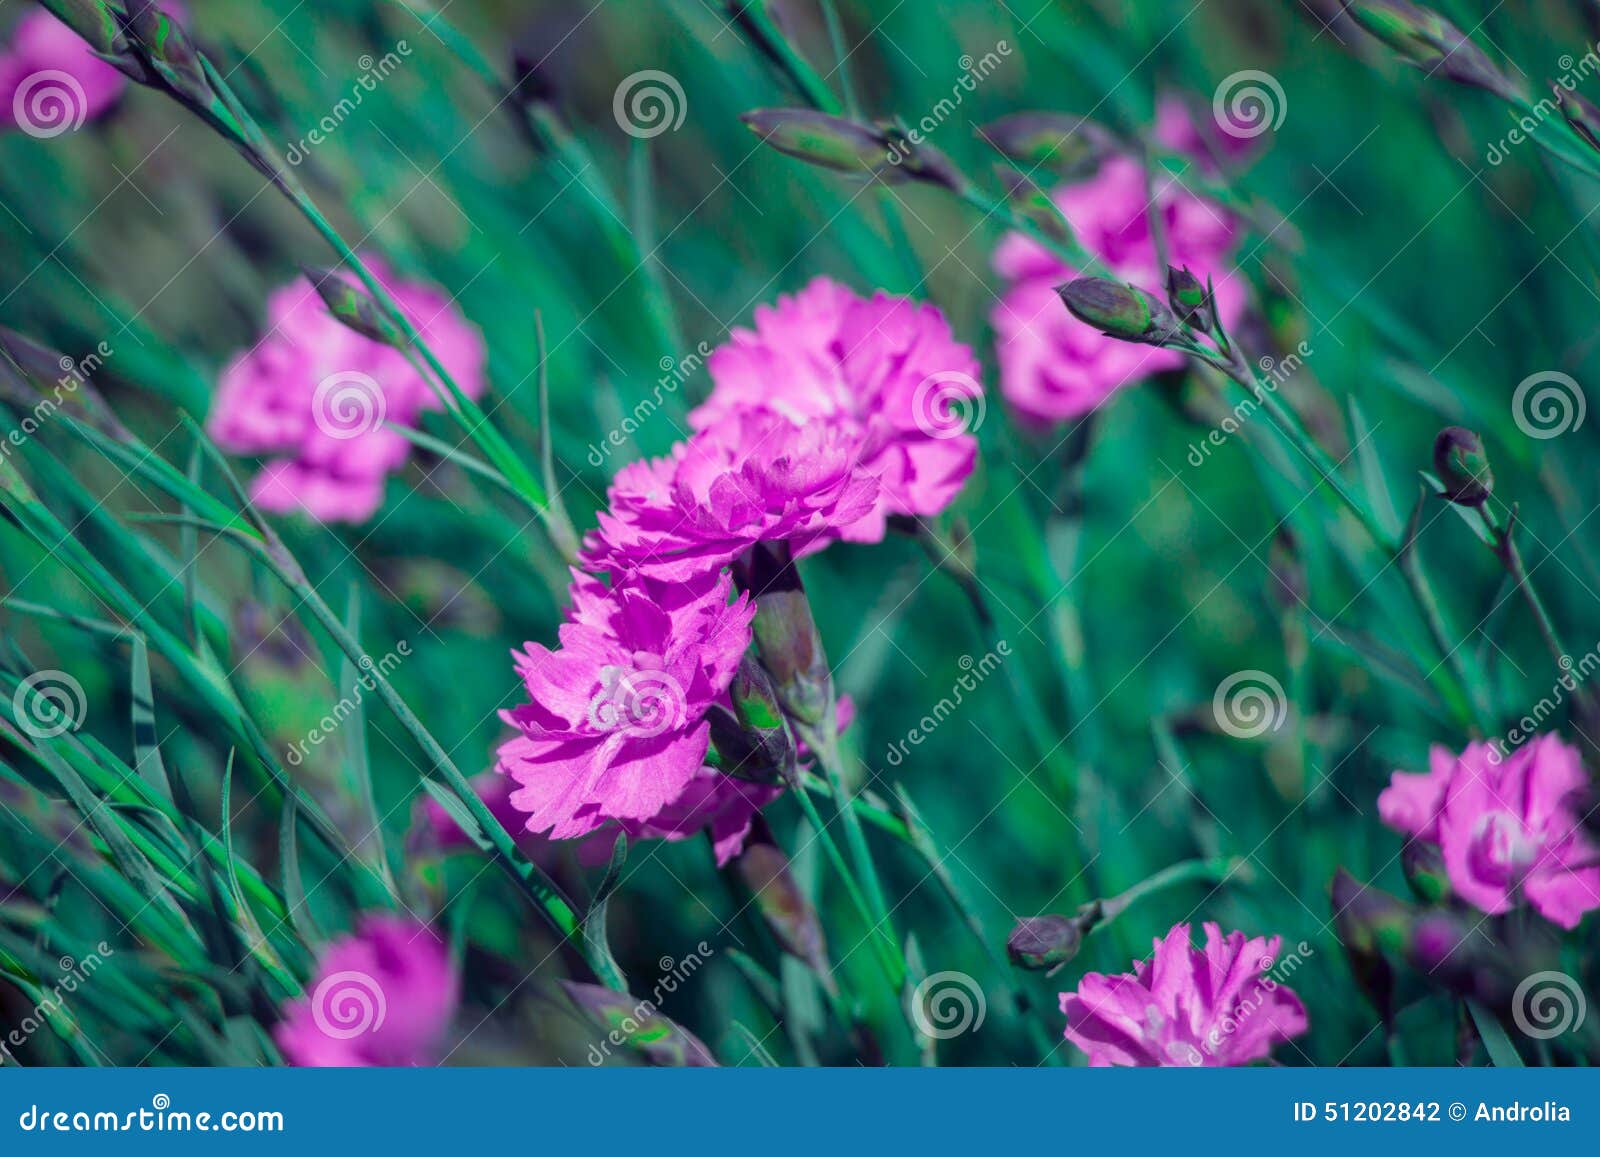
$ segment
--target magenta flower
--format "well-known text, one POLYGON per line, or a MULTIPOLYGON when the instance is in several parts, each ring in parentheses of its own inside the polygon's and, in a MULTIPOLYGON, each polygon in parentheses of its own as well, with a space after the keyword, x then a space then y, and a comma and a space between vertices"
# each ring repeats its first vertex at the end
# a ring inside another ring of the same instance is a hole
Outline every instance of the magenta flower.
MULTIPOLYGON (((208 426, 218 445, 237 454, 276 455, 254 479, 250 496, 262 508, 279 513, 302 509, 318 520, 359 522, 371 517, 382 501, 385 477, 408 461, 412 444, 383 423, 415 426, 422 411, 441 408, 437 395, 401 352, 354 332, 331 316, 310 281, 303 278, 272 293, 268 303, 269 330, 251 350, 237 357, 223 372, 208 426)), ((486 351, 481 336, 440 290, 421 283, 395 280, 380 260, 364 257, 466 395, 475 398, 483 394, 486 351)))
POLYGON ((16 22, 8 44, 0 54, 0 128, 19 130, 35 137, 50 138, 81 127, 85 121, 99 116, 113 105, 129 81, 125 75, 95 55, 87 43, 58 18, 42 8, 30 7, 16 22))
POLYGON ((684 798, 702 774, 709 743, 708 708, 724 696, 749 642, 753 605, 745 595, 730 604, 731 578, 712 570, 692 579, 660 583, 632 573, 611 587, 589 576, 577 576, 573 588, 574 602, 555 652, 533 643, 516 660, 531 701, 501 715, 519 734, 499 748, 499 768, 519 784, 510 801, 527 816, 526 829, 564 839, 587 835, 612 821, 669 828, 683 823, 681 808, 695 806, 699 793, 684 798))
MULTIPOLYGON (((1224 108, 1224 119, 1211 116, 1208 124, 1197 123, 1182 97, 1169 93, 1158 102, 1153 135, 1157 143, 1166 148, 1192 158, 1204 173, 1211 174, 1216 172, 1214 153, 1232 161, 1244 157, 1254 149, 1257 139, 1267 129, 1258 121, 1250 120, 1240 111, 1224 108)), ((1258 111, 1270 115, 1272 110, 1258 107, 1258 111)))
POLYGON ((1174 925, 1166 937, 1155 941, 1151 959, 1134 962, 1135 973, 1112 976, 1092 972, 1083 977, 1076 992, 1061 994, 1060 1007, 1067 1017, 1066 1038, 1087 1053, 1091 1066, 1236 1066, 1266 1058, 1274 1045, 1303 1033, 1309 1024, 1300 999, 1271 974, 1282 938, 1248 938, 1237 930, 1224 937, 1216 923, 1205 923, 1206 947, 1193 948, 1189 924, 1174 925))
POLYGON ((820 548, 872 513, 879 497, 879 481, 861 465, 875 454, 874 438, 864 439, 841 419, 818 419, 799 426, 775 412, 738 410, 675 446, 670 457, 633 463, 619 470, 608 492, 608 509, 599 514, 599 529, 586 538, 582 559, 591 569, 619 573, 637 570, 663 580, 681 580, 716 571, 758 541, 788 541, 797 556, 820 548))
POLYGON ((1421 775, 1397 771, 1377 801, 1384 823, 1409 837, 1439 845, 1453 891, 1486 913, 1500 915, 1525 902, 1551 921, 1571 930, 1588 910, 1600 907, 1600 848, 1581 827, 1580 803, 1590 783, 1577 750, 1554 735, 1544 735, 1505 756, 1487 743, 1471 743, 1459 757, 1436 745, 1430 752, 1430 771, 1421 775))
POLYGON ((868 300, 826 277, 818 277, 799 293, 755 309, 753 329, 737 329, 706 363, 715 386, 707 402, 690 415, 691 426, 700 430, 740 411, 772 410, 800 426, 819 419, 834 421, 863 441, 862 468, 879 479, 881 490, 871 512, 840 531, 840 538, 871 543, 884 538, 887 515, 934 515, 946 509, 973 468, 978 446, 968 431, 982 416, 981 368, 969 347, 956 341, 938 308, 877 292, 868 300))
POLYGON ((393 914, 370 914, 362 919, 355 934, 330 943, 320 956, 314 980, 305 996, 285 1003, 282 1021, 274 1028, 274 1039, 290 1064, 307 1067, 429 1066, 439 1062, 444 1036, 459 1003, 459 980, 443 942, 426 926, 393 914))
MULTIPOLYGON (((1183 355, 1156 346, 1128 343, 1105 335, 1071 316, 1060 303, 1054 288, 1081 274, 1023 233, 1009 233, 994 254, 995 269, 1012 283, 990 316, 996 332, 1003 394, 1021 414, 1040 423, 1071 420, 1095 409, 1121 387, 1183 364, 1183 355)), ((1093 178, 1058 189, 1053 198, 1073 228, 1078 241, 1115 276, 1157 294, 1165 284, 1149 222, 1146 171, 1136 160, 1118 155, 1103 162, 1093 178)), ((1169 262, 1215 283, 1217 309, 1226 327, 1236 326, 1247 300, 1244 280, 1229 265, 1237 229, 1225 213, 1183 190, 1169 178, 1157 174, 1154 180, 1169 262)))

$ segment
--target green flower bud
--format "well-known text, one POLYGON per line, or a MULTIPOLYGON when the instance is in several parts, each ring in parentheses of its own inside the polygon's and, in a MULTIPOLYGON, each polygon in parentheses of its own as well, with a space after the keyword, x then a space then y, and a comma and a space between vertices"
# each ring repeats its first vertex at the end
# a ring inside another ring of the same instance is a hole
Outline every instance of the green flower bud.
POLYGON ((1060 915, 1045 915, 1020 919, 1007 939, 1007 953, 1013 965, 1030 970, 1043 970, 1054 969, 1070 961, 1077 955, 1082 943, 1082 928, 1076 919, 1060 915))
POLYGON ((132 0, 124 24, 145 61, 173 91, 198 108, 210 109, 217 99, 207 77, 198 51, 182 25, 155 5, 154 0, 132 0))
MULTIPOLYGON (((605 1030, 606 1041, 620 1040, 623 1047, 635 1049, 654 1065, 680 1067, 715 1067, 716 1061, 707 1047, 692 1034, 658 1012, 652 1001, 636 999, 629 994, 594 985, 562 980, 559 984, 576 1006, 605 1030)), ((591 1063, 599 1064, 607 1053, 591 1047, 591 1063)))
POLYGON ((1010 115, 980 127, 977 131, 979 137, 995 147, 1008 158, 1029 170, 1045 166, 1070 174, 1085 172, 1099 165, 1101 161, 1118 150, 1116 139, 1101 126, 1082 117, 1048 112, 1023 112, 1010 115))
POLYGON ((768 144, 787 155, 831 170, 865 176, 887 175, 896 172, 891 140, 885 132, 863 124, 808 109, 758 109, 741 115, 740 119, 768 144))
POLYGON ((1211 291, 1186 267, 1180 269, 1169 266, 1167 282, 1168 304, 1181 321, 1192 328, 1203 333, 1210 333, 1215 324, 1216 315, 1211 291))
POLYGON ((787 543, 759 543, 735 560, 734 574, 742 589, 751 593, 757 608, 751 627, 762 665, 770 676, 773 692, 784 713, 799 727, 832 727, 833 691, 827 660, 808 600, 787 543))
POLYGON ((119 19, 120 13, 104 0, 40 0, 40 4, 85 40, 95 54, 141 84, 150 84, 153 76, 130 46, 119 19))
POLYGON ((721 771, 731 776, 760 783, 795 782, 798 764, 797 747, 770 677, 757 660, 747 654, 741 662, 729 689, 734 706, 733 712, 716 704, 707 716, 721 771))
POLYGON ((1494 478, 1480 438, 1474 431, 1452 426, 1441 431, 1434 442, 1433 459, 1435 471, 1444 487, 1447 500, 1462 506, 1477 507, 1486 503, 1493 491, 1494 478))
POLYGON ((364 286, 345 277, 331 267, 302 266, 302 272, 310 281, 334 318, 347 327, 374 341, 399 349, 406 347, 405 337, 388 317, 364 286))
POLYGON ((755 835, 731 865, 752 895, 757 908, 782 949, 809 966, 826 985, 832 985, 824 933, 816 912, 793 876, 788 858, 764 830, 765 824, 758 820, 755 835))
POLYGON ((1438 72, 1459 83, 1484 89, 1510 100, 1519 96, 1513 83, 1478 46, 1441 14, 1403 0, 1351 0, 1346 9, 1367 31, 1395 50, 1407 63, 1430 74, 1438 72))
POLYGON ((1180 327, 1177 319, 1163 302, 1145 291, 1108 278, 1083 277, 1057 288, 1057 292, 1072 315, 1106 334, 1123 340, 1161 345, 1177 335, 1180 327))

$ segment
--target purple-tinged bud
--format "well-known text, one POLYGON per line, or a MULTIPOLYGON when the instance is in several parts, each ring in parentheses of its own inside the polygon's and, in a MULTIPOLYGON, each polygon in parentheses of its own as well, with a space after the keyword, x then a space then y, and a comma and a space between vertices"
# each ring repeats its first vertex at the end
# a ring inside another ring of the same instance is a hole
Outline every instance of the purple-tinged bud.
POLYGON ((125 27, 145 62, 174 92, 199 109, 210 109, 217 101, 197 49, 181 24, 157 6, 154 0, 130 0, 129 10, 124 20, 125 27))
POLYGON ((1059 209, 1042 189, 1024 173, 1006 164, 995 166, 997 176, 1006 190, 1007 203, 1014 213, 1032 223, 1046 236, 1059 243, 1070 244, 1072 239, 1070 227, 1059 209))
POLYGON ((1396 51, 1408 63, 1430 75, 1437 72, 1461 84, 1484 89, 1508 99, 1520 98, 1516 86, 1459 28, 1438 13, 1403 0, 1350 0, 1346 9, 1362 27, 1396 51))
POLYGON ((1167 282, 1168 304, 1180 320, 1191 328, 1203 333, 1210 333, 1215 326, 1216 314, 1212 293, 1209 287, 1201 282, 1187 267, 1180 269, 1169 266, 1167 282))
POLYGON ((794 879, 787 855, 761 831, 763 825, 757 824, 757 836, 734 861, 733 867, 754 898, 758 910, 781 947, 813 970, 826 986, 831 986, 824 932, 814 909, 794 879))
POLYGON ((1558 108, 1567 124, 1593 148, 1600 150, 1600 108, 1578 93, 1568 90, 1560 84, 1551 84, 1558 108))
POLYGON ((827 660, 809 603, 787 543, 759 543, 735 560, 734 575, 741 588, 751 593, 757 608, 751 627, 762 665, 771 677, 771 684, 784 713, 799 726, 815 728, 831 722, 833 691, 827 660))
POLYGON ((737 778, 763 783, 795 783, 798 765, 797 746, 785 720, 776 689, 766 671, 754 657, 747 655, 742 660, 729 689, 734 711, 715 705, 707 716, 721 771, 737 778))
POLYGON ((1163 345, 1179 334, 1180 327, 1177 319, 1166 305, 1152 295, 1138 288, 1108 278, 1082 277, 1057 288, 1057 293, 1073 316, 1112 337, 1134 342, 1163 345))
POLYGON ((1075 918, 1054 914, 1020 919, 1008 937, 1006 946, 1008 956, 1014 965, 1029 970, 1053 970, 1070 961, 1076 956, 1082 944, 1083 934, 1079 921, 1075 918))
POLYGON ((1452 891, 1440 849, 1435 845, 1416 840, 1409 840, 1402 850, 1402 867, 1408 883, 1416 896, 1426 904, 1440 904, 1451 895, 1452 891))
POLYGON ((1448 500, 1461 506, 1478 507, 1487 502, 1493 490, 1494 478, 1480 437, 1474 432, 1465 428, 1452 426, 1440 431, 1433 446, 1433 464, 1448 500))
POLYGON ((304 266, 302 270, 334 318, 350 329, 372 340, 402 350, 407 344, 403 335, 387 316, 365 287, 347 278, 332 268, 304 266))
MULTIPOLYGON (((606 1030, 604 1040, 635 1049, 654 1065, 676 1067, 715 1067, 717 1063, 708 1048, 692 1034, 661 1014, 649 999, 639 1000, 626 993, 594 985, 562 980, 560 985, 577 1007, 606 1030)), ((600 1064, 609 1051, 591 1047, 591 1063, 600 1064)))
POLYGON ((1103 160, 1119 151, 1118 143, 1111 133, 1092 121, 1074 115, 1044 112, 1021 112, 1004 117, 978 128, 978 136, 992 145, 1007 157, 1029 171, 1045 166, 1070 175, 1086 172, 1098 166, 1103 160))
POLYGON ((1384 893, 1366 888, 1341 867, 1336 871, 1331 890, 1335 927, 1353 974, 1360 988, 1386 1024, 1392 1019, 1395 973, 1381 949, 1386 940, 1393 951, 1404 943, 1404 926, 1410 921, 1404 906, 1384 893))
POLYGON ((892 142, 888 134, 874 127, 809 109, 784 108, 755 110, 741 115, 740 119, 768 144, 786 155, 832 170, 862 176, 893 175, 896 171, 892 142))

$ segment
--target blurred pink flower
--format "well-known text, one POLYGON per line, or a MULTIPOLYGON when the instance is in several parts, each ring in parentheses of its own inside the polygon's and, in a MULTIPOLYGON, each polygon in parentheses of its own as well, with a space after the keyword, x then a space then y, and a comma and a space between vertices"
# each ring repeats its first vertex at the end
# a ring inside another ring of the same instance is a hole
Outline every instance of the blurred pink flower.
POLYGON ((788 541, 797 556, 820 548, 872 513, 879 497, 879 480, 861 466, 877 453, 877 435, 863 436, 839 418, 813 420, 799 426, 771 411, 738 410, 709 425, 675 447, 669 457, 632 463, 620 469, 608 490, 608 508, 599 514, 599 528, 586 538, 582 559, 591 569, 619 573, 637 570, 655 578, 681 580, 717 570, 758 541, 788 541))
MULTIPOLYGON (((1022 415, 1039 422, 1067 421, 1092 411, 1123 386, 1184 364, 1181 353, 1110 338, 1068 314, 1054 288, 1081 274, 1031 238, 1015 231, 1003 238, 994 255, 994 267, 1011 284, 992 313, 1004 396, 1022 415)), ((1092 178, 1060 188, 1052 196, 1084 248, 1096 256, 1113 275, 1163 297, 1167 271, 1159 266, 1147 206, 1151 203, 1145 169, 1133 158, 1115 155, 1102 163, 1092 178)), ((1184 191, 1174 180, 1158 173, 1153 180, 1171 266, 1188 267, 1201 281, 1214 280, 1217 309, 1226 327, 1235 327, 1244 310, 1247 286, 1229 263, 1237 229, 1225 212, 1184 191)))
POLYGON ((45 9, 30 6, 16 23, 0 57, 0 128, 16 129, 38 137, 52 137, 79 127, 109 109, 129 82, 121 72, 95 55, 87 43, 66 25, 45 9))
POLYGON ((1220 153, 1224 159, 1236 160, 1247 155, 1255 149, 1258 137, 1266 130, 1253 123, 1242 122, 1231 127, 1226 121, 1220 121, 1213 115, 1207 118, 1208 123, 1198 122, 1192 115, 1184 99, 1174 94, 1166 94, 1158 103, 1153 135, 1156 142, 1165 148, 1192 158, 1206 175, 1216 173, 1215 154, 1220 153))
POLYGON ((388 913, 363 916, 354 935, 335 940, 321 953, 313 980, 304 996, 286 1003, 273 1037, 289 1063, 307 1067, 432 1066, 440 1061, 443 1038, 459 1003, 459 981, 445 945, 429 928, 408 918, 388 913))
POLYGON ((1600 847, 1583 830, 1578 808, 1590 783, 1577 749, 1554 735, 1545 735, 1502 757, 1490 744, 1473 742, 1458 757, 1437 746, 1430 751, 1430 771, 1422 775, 1396 771, 1377 802, 1383 822, 1410 837, 1439 845, 1451 885, 1457 894, 1488 914, 1501 914, 1524 902, 1561 927, 1575 928, 1586 911, 1600 907, 1600 847))
POLYGON ((1155 940, 1151 959, 1134 963, 1135 973, 1112 976, 1092 972, 1083 977, 1076 992, 1061 994, 1060 1007, 1067 1017, 1066 1038, 1088 1054, 1091 1066, 1236 1066, 1267 1058, 1273 1045, 1303 1033, 1309 1024, 1301 1000, 1268 973, 1277 957, 1282 938, 1248 938, 1237 930, 1224 937, 1216 923, 1205 923, 1206 947, 1193 948, 1189 924, 1175 925, 1164 939, 1155 940))
MULTIPOLYGON (((382 423, 415 426, 422 411, 441 408, 436 394, 400 351, 356 333, 331 316, 309 279, 301 278, 271 294, 268 304, 269 332, 223 370, 207 427, 219 445, 235 454, 282 456, 268 462, 252 483, 251 498, 264 509, 277 512, 303 510, 318 520, 360 522, 372 516, 382 501, 385 477, 407 461, 412 444, 382 423)), ((396 280, 380 259, 363 257, 466 395, 476 399, 484 390, 485 343, 440 289, 421 283, 396 280)))
POLYGON ((705 711, 725 694, 749 642, 753 605, 745 595, 730 603, 731 579, 718 570, 687 579, 660 583, 632 573, 611 587, 588 575, 574 578, 574 602, 555 652, 533 643, 515 657, 531 701, 501 715, 519 734, 499 748, 499 768, 520 785, 510 802, 526 815, 526 829, 564 839, 588 835, 611 821, 676 828, 686 821, 678 808, 691 807, 701 796, 684 797, 702 775, 710 734, 705 711))
POLYGON ((880 481, 881 491, 870 513, 839 531, 846 541, 876 542, 884 538, 887 515, 934 515, 948 506, 973 468, 978 444, 967 430, 982 416, 981 368, 969 347, 956 341, 940 309, 878 291, 868 300, 826 277, 817 277, 801 292, 755 308, 753 329, 736 328, 706 363, 715 386, 708 400, 690 415, 691 426, 702 430, 740 411, 772 410, 799 426, 820 419, 835 420, 869 447, 860 464, 880 481))

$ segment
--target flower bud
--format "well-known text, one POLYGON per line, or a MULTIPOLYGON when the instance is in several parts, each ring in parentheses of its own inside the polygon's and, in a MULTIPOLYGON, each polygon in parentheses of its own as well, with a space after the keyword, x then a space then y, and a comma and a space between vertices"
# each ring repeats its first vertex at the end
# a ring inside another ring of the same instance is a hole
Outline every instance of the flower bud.
POLYGON ((1403 871, 1414 894, 1425 903, 1438 904, 1451 895, 1451 888, 1440 850, 1437 846, 1417 840, 1408 840, 1402 851, 1401 859, 1403 871))
POLYGON ((729 689, 734 711, 715 705, 707 716, 722 772, 737 778, 763 783, 795 782, 798 763, 797 746, 784 718, 777 694, 769 676, 758 661, 747 655, 741 662, 729 689))
POLYGON ((158 7, 154 0, 131 0, 124 26, 136 43, 138 51, 145 61, 173 91, 198 108, 209 109, 217 99, 204 70, 198 51, 182 25, 158 7))
POLYGON ((739 585, 753 596, 757 608, 751 626, 762 664, 769 676, 777 702, 798 727, 830 726, 833 700, 831 673, 805 591, 786 542, 758 543, 734 561, 734 574, 739 585))
POLYGON ((563 980, 559 984, 576 1006, 606 1030, 606 1036, 636 1050, 655 1065, 699 1067, 716 1066, 716 1061, 705 1045, 689 1032, 657 1011, 653 1002, 599 986, 563 980))
POLYGON ((1216 314, 1211 291, 1186 267, 1180 269, 1169 266, 1167 282, 1168 304, 1181 322, 1202 333, 1209 333, 1215 326, 1216 314))
POLYGON ((350 329, 370 339, 398 349, 404 348, 407 343, 398 329, 388 318, 364 286, 350 280, 332 268, 304 266, 301 270, 310 281, 334 318, 350 329))
POLYGON ((1600 108, 1576 92, 1569 91, 1560 84, 1552 84, 1558 108, 1567 124, 1593 148, 1600 150, 1600 108))
POLYGON ((1448 500, 1459 505, 1471 507, 1483 506, 1493 492, 1494 478, 1480 438, 1476 433, 1461 427, 1452 426, 1440 431, 1433 446, 1433 464, 1448 500))
POLYGON ((979 137, 992 145, 1007 157, 1030 171, 1046 165, 1069 174, 1081 173, 1092 169, 1119 149, 1115 138, 1101 126, 1082 117, 1048 112, 1023 112, 1010 115, 980 127, 977 131, 979 137))
POLYGON ((1082 929, 1076 919, 1060 915, 1045 915, 1018 920, 1007 940, 1007 954, 1014 965, 1029 970, 1044 970, 1056 968, 1074 959, 1082 943, 1082 929))
POLYGON ((742 114, 740 119, 768 144, 785 154, 818 166, 841 172, 869 176, 878 175, 893 168, 891 142, 887 134, 873 127, 808 109, 762 109, 742 114))
POLYGON ((1336 872, 1332 885, 1332 904, 1335 926, 1353 974, 1360 988, 1386 1023, 1392 1018, 1395 974, 1381 949, 1385 942, 1394 950, 1404 939, 1403 927, 1409 923, 1405 907, 1385 893, 1366 888, 1341 867, 1336 872))
POLYGON ((1164 303, 1145 291, 1108 278, 1083 277, 1057 288, 1057 292, 1072 315, 1112 337, 1130 341, 1161 345, 1175 336, 1179 328, 1177 319, 1164 303))
POLYGON ((1403 0, 1351 0, 1346 9, 1367 31, 1395 50, 1407 63, 1430 74, 1438 72, 1459 83, 1484 89, 1508 99, 1519 96, 1511 80, 1491 62, 1488 56, 1455 25, 1438 13, 1403 0))
POLYGON ((733 867, 754 898, 755 905, 782 949, 809 966, 826 985, 832 983, 828 965, 825 936, 815 910, 795 880, 787 856, 764 832, 764 824, 757 822, 757 834, 733 862, 733 867))

